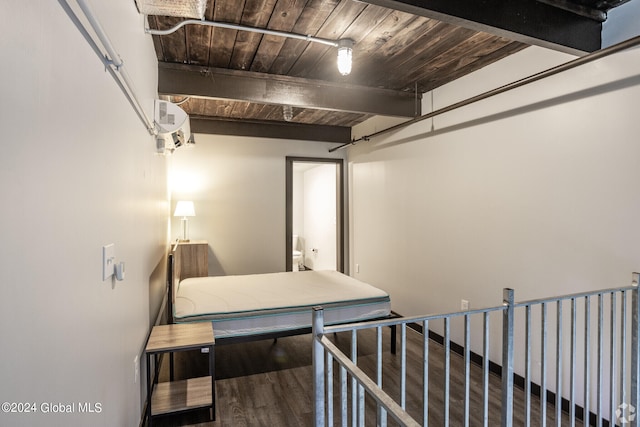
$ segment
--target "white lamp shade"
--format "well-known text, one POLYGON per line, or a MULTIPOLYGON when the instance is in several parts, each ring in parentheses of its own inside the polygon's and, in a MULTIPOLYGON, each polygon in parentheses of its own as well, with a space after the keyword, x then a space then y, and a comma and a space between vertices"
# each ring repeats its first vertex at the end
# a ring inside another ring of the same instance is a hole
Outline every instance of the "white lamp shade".
POLYGON ((195 214, 194 203, 191 201, 178 201, 174 212, 174 216, 185 217, 196 216, 195 214))

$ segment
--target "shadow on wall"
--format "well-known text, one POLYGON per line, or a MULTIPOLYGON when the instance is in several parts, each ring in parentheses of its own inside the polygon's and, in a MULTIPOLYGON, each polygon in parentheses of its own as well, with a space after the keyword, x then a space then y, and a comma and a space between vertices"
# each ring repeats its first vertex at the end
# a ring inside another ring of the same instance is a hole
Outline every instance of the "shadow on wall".
MULTIPOLYGON (((164 298, 167 292, 168 268, 168 249, 167 249, 153 270, 149 278, 149 330, 154 325, 155 325, 161 309, 164 302, 164 298)), ((163 310, 161 322, 166 323, 166 310, 163 310)))
POLYGON ((548 99, 509 109, 496 113, 464 121, 460 123, 449 125, 435 130, 432 125, 431 129, 425 132, 398 139, 390 137, 376 141, 372 143, 366 142, 358 146, 361 151, 359 154, 370 154, 382 149, 386 149, 406 143, 426 140, 436 136, 507 119, 513 117, 526 114, 531 112, 543 110, 555 106, 569 103, 615 91, 619 91, 636 86, 640 84, 640 76, 637 75, 606 83, 569 93, 561 95, 548 99))
MULTIPOLYGON (((165 296, 167 296, 169 276, 168 259, 169 247, 156 265, 149 278, 149 329, 156 324, 164 324, 168 323, 167 308, 162 304, 166 304, 165 296)), ((210 276, 215 276, 226 275, 225 271, 213 252, 212 248, 208 247, 208 272, 210 276)))
POLYGON ((220 276, 227 275, 223 268, 221 264, 215 255, 211 246, 208 246, 208 272, 209 276, 220 276))

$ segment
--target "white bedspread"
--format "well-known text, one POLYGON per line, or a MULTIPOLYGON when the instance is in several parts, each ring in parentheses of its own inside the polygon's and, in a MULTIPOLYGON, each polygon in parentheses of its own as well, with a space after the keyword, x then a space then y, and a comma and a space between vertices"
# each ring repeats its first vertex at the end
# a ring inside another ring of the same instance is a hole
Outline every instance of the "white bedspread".
POLYGON ((236 276, 223 276, 192 278, 181 280, 176 294, 174 314, 176 322, 210 320, 214 322, 214 329, 217 337, 236 336, 293 329, 310 326, 311 320, 311 308, 315 306, 324 306, 326 324, 362 320, 386 316, 390 314, 390 305, 389 296, 386 292, 341 273, 333 271, 303 271, 236 276))

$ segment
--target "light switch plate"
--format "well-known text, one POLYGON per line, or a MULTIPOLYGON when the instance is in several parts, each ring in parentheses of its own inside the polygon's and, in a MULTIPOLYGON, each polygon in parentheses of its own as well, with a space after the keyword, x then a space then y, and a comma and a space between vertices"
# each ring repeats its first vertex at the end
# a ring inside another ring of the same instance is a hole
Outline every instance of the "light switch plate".
POLYGON ((104 281, 113 276, 114 272, 115 262, 115 244, 110 244, 102 247, 102 263, 103 267, 102 270, 102 280, 104 281))

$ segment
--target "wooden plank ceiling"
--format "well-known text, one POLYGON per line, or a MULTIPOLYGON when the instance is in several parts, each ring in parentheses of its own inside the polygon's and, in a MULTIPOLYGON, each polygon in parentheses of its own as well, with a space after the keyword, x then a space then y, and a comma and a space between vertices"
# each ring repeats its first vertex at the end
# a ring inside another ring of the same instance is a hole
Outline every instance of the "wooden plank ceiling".
MULTIPOLYGON (((347 76, 340 75, 336 66, 336 47, 307 41, 237 30, 198 25, 186 25, 170 35, 153 36, 159 67, 159 94, 175 102, 185 101, 180 105, 191 117, 193 130, 203 129, 212 133, 242 133, 251 126, 257 126, 257 134, 270 126, 307 126, 305 132, 335 127, 346 130, 376 114, 411 116, 420 114, 419 106, 420 94, 449 82, 523 49, 526 43, 429 17, 405 11, 354 0, 208 0, 205 15, 206 20, 281 31, 335 40, 349 38, 355 41, 352 73, 347 76), (389 102, 383 96, 402 98, 413 107, 409 113, 377 112, 380 104, 389 102), (283 116, 283 105, 292 105, 293 118, 287 123, 283 116), (279 85, 277 91, 257 90, 274 82, 279 85), (353 104, 353 98, 362 98, 364 102, 353 104)), ((185 19, 162 16, 148 16, 150 29, 169 29, 185 19)))

